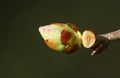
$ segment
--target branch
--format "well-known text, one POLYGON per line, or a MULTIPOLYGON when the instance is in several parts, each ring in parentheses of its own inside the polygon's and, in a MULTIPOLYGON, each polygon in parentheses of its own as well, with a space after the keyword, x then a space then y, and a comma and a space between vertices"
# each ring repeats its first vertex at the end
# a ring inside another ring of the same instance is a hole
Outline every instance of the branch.
POLYGON ((101 53, 106 47, 107 49, 108 44, 111 42, 115 41, 120 40, 120 30, 115 30, 117 31, 113 31, 105 34, 97 35, 96 38, 96 44, 91 48, 92 50, 91 56, 95 55, 96 54, 101 53))
POLYGON ((105 34, 100 35, 106 38, 111 41, 113 41, 120 40, 120 30, 115 30, 117 31, 110 32, 106 34, 105 34))

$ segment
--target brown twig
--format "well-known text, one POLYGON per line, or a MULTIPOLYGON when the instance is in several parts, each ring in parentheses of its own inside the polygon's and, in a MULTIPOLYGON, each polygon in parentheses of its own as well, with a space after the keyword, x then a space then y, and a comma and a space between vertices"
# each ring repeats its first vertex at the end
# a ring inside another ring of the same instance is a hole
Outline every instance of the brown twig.
POLYGON ((113 31, 105 34, 97 35, 96 38, 96 44, 91 48, 92 50, 91 56, 92 54, 92 56, 96 54, 100 53, 107 47, 110 42, 120 40, 120 30, 115 30, 117 31, 113 31))

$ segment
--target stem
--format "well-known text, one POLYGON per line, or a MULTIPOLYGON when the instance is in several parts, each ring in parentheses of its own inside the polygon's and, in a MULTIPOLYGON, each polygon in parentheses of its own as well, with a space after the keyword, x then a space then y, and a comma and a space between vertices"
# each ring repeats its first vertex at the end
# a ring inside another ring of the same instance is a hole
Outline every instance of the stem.
POLYGON ((118 30, 104 34, 101 35, 99 35, 104 37, 111 41, 120 40, 120 30, 118 30))
POLYGON ((105 34, 97 35, 96 38, 96 44, 91 48, 92 50, 91 56, 95 55, 96 54, 100 53, 105 49, 106 49, 108 45, 110 42, 120 40, 120 30, 115 30, 117 31, 113 31, 105 34))

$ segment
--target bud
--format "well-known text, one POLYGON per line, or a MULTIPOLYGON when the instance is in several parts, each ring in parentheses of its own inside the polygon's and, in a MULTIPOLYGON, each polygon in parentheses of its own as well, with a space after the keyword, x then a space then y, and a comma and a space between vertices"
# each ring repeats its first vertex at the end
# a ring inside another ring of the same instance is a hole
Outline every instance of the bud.
POLYGON ((76 26, 72 24, 55 23, 52 24, 39 27, 39 31, 43 38, 45 42, 48 46, 50 48, 57 51, 62 52, 60 51, 65 51, 66 53, 70 53, 75 51, 78 50, 82 43, 81 43, 82 41, 81 34, 76 26))

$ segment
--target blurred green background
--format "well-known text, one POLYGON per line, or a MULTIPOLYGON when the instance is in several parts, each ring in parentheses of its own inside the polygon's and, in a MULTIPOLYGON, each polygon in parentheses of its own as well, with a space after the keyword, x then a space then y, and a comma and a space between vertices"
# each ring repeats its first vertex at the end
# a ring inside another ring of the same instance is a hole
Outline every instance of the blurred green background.
POLYGON ((82 48, 78 51, 72 54, 70 54, 58 53, 48 48, 45 44, 38 30, 39 26, 40 26, 56 22, 71 23, 78 25, 81 30, 82 31, 86 29, 92 29, 97 34, 107 33, 107 32, 115 30, 120 29, 120 0, 43 0, 1 0, 0 5, 0 16, 1 22, 0 24, 1 28, 0 39, 1 37, 0 48, 1 46, 0 53, 0 78, 120 78, 120 41, 112 43, 109 46, 103 53, 92 57, 90 55, 90 50, 82 48))

